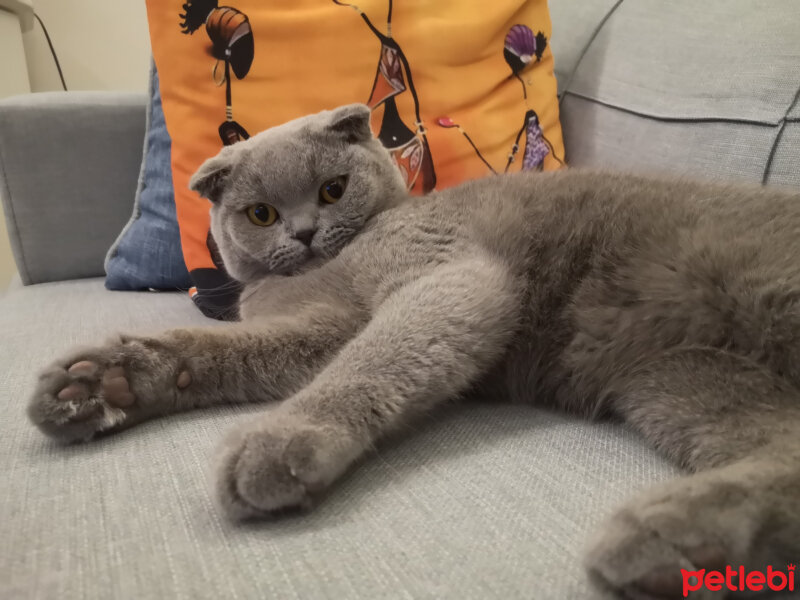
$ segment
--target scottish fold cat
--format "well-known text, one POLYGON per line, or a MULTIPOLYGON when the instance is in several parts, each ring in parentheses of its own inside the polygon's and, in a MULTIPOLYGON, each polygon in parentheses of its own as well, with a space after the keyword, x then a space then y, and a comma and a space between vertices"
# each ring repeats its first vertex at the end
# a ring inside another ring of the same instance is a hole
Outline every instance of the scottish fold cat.
POLYGON ((180 329, 153 336, 125 336, 63 356, 42 374, 29 406, 29 417, 47 434, 64 441, 87 440, 100 431, 114 431, 158 415, 221 403, 272 402, 262 417, 236 428, 220 447, 216 495, 231 518, 254 518, 287 508, 305 506, 385 437, 415 419, 432 418, 434 407, 457 397, 484 394, 554 407, 589 418, 622 418, 686 471, 686 476, 639 494, 600 527, 586 554, 586 567, 606 584, 633 597, 681 597, 681 569, 717 568, 721 565, 784 566, 800 553, 800 194, 768 188, 711 185, 576 170, 491 177, 418 199, 408 197, 388 154, 370 133, 368 108, 356 104, 294 121, 222 150, 194 175, 191 186, 212 202, 212 229, 228 270, 244 285, 240 323, 213 329, 180 329))

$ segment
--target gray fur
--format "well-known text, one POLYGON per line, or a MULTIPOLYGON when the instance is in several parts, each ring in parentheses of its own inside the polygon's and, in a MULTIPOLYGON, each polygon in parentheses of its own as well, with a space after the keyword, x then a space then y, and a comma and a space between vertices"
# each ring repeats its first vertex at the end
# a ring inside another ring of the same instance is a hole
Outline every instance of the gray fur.
POLYGON ((190 186, 212 201, 212 232, 221 250, 227 270, 240 281, 249 282, 269 274, 292 274, 332 257, 362 229, 370 216, 397 204, 405 198, 404 183, 397 169, 386 160, 384 147, 371 136, 369 128, 370 111, 366 106, 356 104, 300 119, 259 134, 247 141, 226 147, 215 157, 204 163, 190 181, 190 186), (273 227, 255 228, 244 213, 245 208, 262 202, 273 205, 282 217, 273 227), (345 196, 335 204, 329 205, 319 202, 318 193, 321 183, 341 175, 349 175, 345 196), (309 247, 294 237, 299 230, 316 230, 309 247))
POLYGON ((602 582, 635 598, 681 597, 679 568, 717 568, 718 564, 783 567, 800 555, 800 321, 800 195, 774 189, 724 186, 570 170, 549 174, 521 174, 483 179, 421 199, 407 199, 389 158, 376 141, 363 135, 366 109, 348 107, 281 126, 228 149, 202 167, 191 185, 213 199, 213 230, 228 269, 246 284, 241 310, 244 322, 220 329, 175 331, 153 338, 126 338, 67 356, 43 375, 30 405, 30 416, 46 433, 62 440, 83 439, 104 428, 118 429, 155 415, 214 403, 278 401, 262 417, 233 431, 221 449, 217 494, 223 509, 234 518, 259 517, 281 509, 305 506, 384 437, 449 400, 471 394, 551 406, 588 417, 614 416, 625 420, 687 471, 687 476, 642 494, 601 526, 587 553, 586 566, 602 582), (101 378, 66 372, 78 360, 90 360, 102 370, 121 364, 137 403, 121 410, 101 378), (317 219, 319 241, 307 252, 296 252, 289 240, 295 214, 317 219), (268 228, 257 228, 241 216, 246 205, 271 201, 288 221, 268 228), (316 195, 320 181, 345 173, 350 177, 346 197, 332 206, 319 206, 316 195), (73 410, 55 397, 71 381, 85 391, 73 410), (186 389, 176 389, 176 376, 187 369, 193 381, 186 389), (110 410, 122 411, 122 418, 109 425, 110 410))

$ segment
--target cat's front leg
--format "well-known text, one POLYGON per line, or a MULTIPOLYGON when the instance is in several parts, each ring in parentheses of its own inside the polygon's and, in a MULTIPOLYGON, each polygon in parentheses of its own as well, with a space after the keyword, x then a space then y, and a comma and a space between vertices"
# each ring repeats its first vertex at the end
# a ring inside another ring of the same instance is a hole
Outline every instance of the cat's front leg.
POLYGON ((99 346, 75 350, 55 362, 42 373, 28 407, 29 418, 45 433, 61 441, 86 441, 97 433, 121 429, 158 415, 221 403, 281 400, 292 394, 308 382, 357 330, 359 320, 346 311, 330 306, 312 306, 292 317, 278 317, 258 323, 242 323, 221 328, 173 330, 157 336, 118 336, 99 346))
POLYGON ((309 385, 257 421, 243 426, 231 434, 221 452, 217 494, 225 511, 234 518, 257 517, 281 509, 307 505, 314 494, 326 488, 387 433, 399 430, 412 419, 429 413, 432 408, 462 392, 502 356, 516 330, 520 300, 518 282, 503 264, 482 257, 437 267, 432 272, 398 289, 377 308, 372 320, 309 385))

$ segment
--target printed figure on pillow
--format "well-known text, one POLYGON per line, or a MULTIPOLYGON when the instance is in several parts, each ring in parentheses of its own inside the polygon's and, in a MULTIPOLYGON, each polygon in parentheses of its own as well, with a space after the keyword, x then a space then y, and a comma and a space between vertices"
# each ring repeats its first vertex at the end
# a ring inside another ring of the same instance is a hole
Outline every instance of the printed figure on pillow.
POLYGON ((335 4, 352 8, 357 12, 381 43, 379 62, 370 96, 366 104, 374 111, 383 105, 383 115, 377 137, 389 151, 395 163, 399 168, 409 190, 413 193, 424 194, 434 189, 436 182, 435 170, 427 138, 420 114, 420 102, 414 85, 409 63, 399 44, 392 37, 392 14, 393 0, 388 0, 387 33, 383 34, 358 6, 337 0, 332 0, 335 4), (407 91, 413 96, 415 110, 414 119, 415 130, 411 130, 400 116, 395 97, 407 91))
POLYGON ((231 69, 238 80, 244 79, 249 71, 254 57, 254 39, 248 16, 236 9, 228 6, 218 7, 218 0, 190 0, 182 6, 185 12, 180 15, 184 20, 180 25, 183 33, 191 35, 201 26, 205 24, 207 34, 212 44, 211 53, 217 60, 213 68, 212 76, 217 86, 226 85, 226 119, 219 127, 219 135, 223 144, 227 146, 250 137, 246 129, 233 119, 232 96, 230 73, 231 69), (220 61, 224 64, 224 70, 219 74, 220 61))
MULTIPOLYGON (((523 99, 528 103, 527 87, 531 84, 523 79, 521 74, 534 58, 539 62, 547 45, 547 38, 541 30, 534 36, 533 31, 525 25, 517 24, 510 29, 505 39, 503 55, 512 72, 509 78, 516 77, 523 86, 523 99)), ((549 153, 563 167, 563 162, 555 153, 553 146, 544 135, 537 113, 530 106, 525 114, 523 124, 516 136, 503 171, 508 172, 520 149, 519 142, 524 132, 526 139, 521 170, 542 170, 545 158, 549 153)), ((485 158, 466 131, 457 123, 448 117, 442 117, 437 120, 438 125, 445 128, 453 128, 459 131, 472 147, 477 155, 492 173, 498 173, 485 158)))

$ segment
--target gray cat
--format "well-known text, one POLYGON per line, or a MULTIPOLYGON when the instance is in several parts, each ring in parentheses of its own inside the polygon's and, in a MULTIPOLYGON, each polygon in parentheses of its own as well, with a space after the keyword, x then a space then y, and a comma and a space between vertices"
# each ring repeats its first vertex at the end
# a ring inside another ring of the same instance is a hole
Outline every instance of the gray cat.
POLYGON ((601 581, 634 597, 682 597, 680 570, 744 564, 751 570, 800 558, 800 195, 773 189, 717 186, 579 171, 490 177, 420 199, 409 199, 389 156, 369 131, 369 109, 355 105, 294 121, 222 150, 195 174, 190 185, 212 201, 213 232, 230 273, 246 285, 241 302, 242 322, 220 328, 172 331, 153 337, 124 336, 65 356, 41 375, 28 415, 45 433, 63 441, 84 440, 162 414, 220 403, 281 401, 256 420, 234 430, 220 451, 217 495, 232 518, 258 517, 285 508, 304 507, 384 437, 453 398, 483 394, 556 407, 590 418, 614 416, 625 420, 690 474, 637 497, 603 525, 588 551, 586 565, 601 581))

